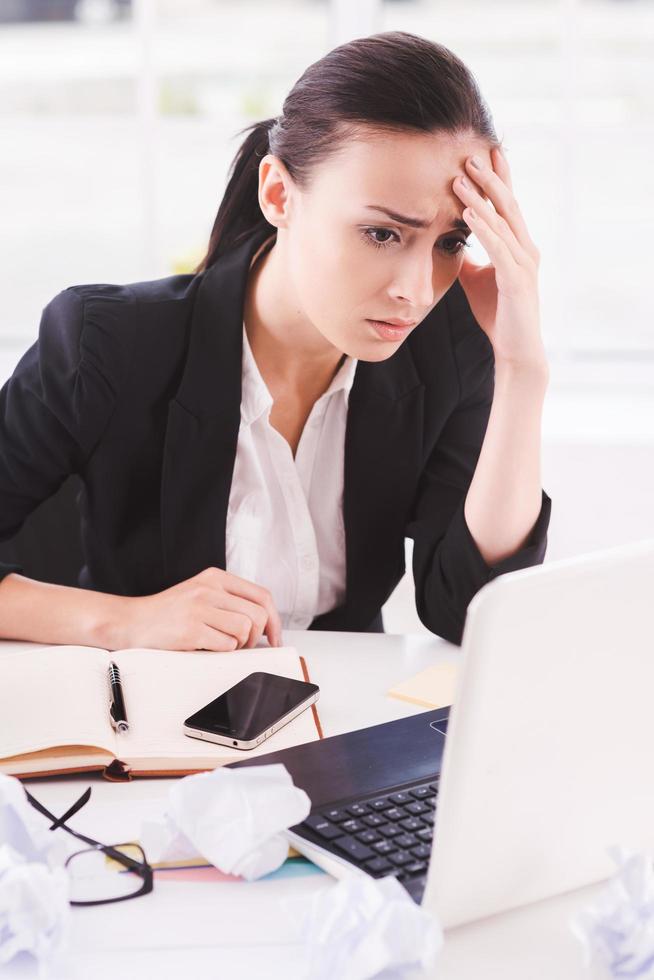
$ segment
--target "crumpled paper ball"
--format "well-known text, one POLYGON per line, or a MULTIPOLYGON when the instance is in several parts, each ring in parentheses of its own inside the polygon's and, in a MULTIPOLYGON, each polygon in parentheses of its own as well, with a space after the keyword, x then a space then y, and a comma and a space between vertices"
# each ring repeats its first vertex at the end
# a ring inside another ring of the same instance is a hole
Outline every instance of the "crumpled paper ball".
POLYGON ((312 805, 307 794, 293 784, 290 774, 282 763, 233 769, 219 767, 209 772, 191 775, 176 781, 170 788, 164 819, 160 821, 143 821, 140 838, 149 859, 154 862, 185 859, 200 855, 223 872, 254 880, 279 868, 288 855, 288 842, 282 832, 305 819, 312 805))
POLYGON ((18 953, 28 953, 38 959, 40 977, 48 977, 56 960, 66 949, 69 938, 70 916, 68 875, 62 866, 53 868, 41 862, 28 861, 6 843, 0 846, 0 968, 6 966, 18 953))
POLYGON ((24 788, 17 778, 0 773, 0 843, 9 844, 16 852, 29 861, 45 862, 50 867, 61 866, 70 852, 65 832, 61 830, 50 831, 47 819, 30 805, 26 797, 24 788))
POLYGON ((377 976, 394 980, 415 975, 416 970, 432 970, 443 943, 442 929, 434 916, 413 901, 401 884, 392 876, 377 879, 364 875, 353 875, 319 891, 310 898, 308 906, 296 910, 301 919, 300 928, 306 942, 308 980, 366 980, 377 976))
POLYGON ((595 900, 572 919, 570 924, 573 932, 583 944, 585 965, 594 969, 594 975, 606 978, 637 978, 641 980, 654 980, 654 874, 651 855, 632 852, 625 848, 614 846, 607 850, 619 869, 595 900))
POLYGON ((69 879, 63 864, 68 849, 62 839, 63 831, 49 832, 46 818, 36 812, 26 799, 24 789, 18 779, 0 773, 0 972, 6 972, 11 961, 22 954, 37 958, 40 978, 58 975, 66 961, 64 955, 68 945, 70 924, 69 879))

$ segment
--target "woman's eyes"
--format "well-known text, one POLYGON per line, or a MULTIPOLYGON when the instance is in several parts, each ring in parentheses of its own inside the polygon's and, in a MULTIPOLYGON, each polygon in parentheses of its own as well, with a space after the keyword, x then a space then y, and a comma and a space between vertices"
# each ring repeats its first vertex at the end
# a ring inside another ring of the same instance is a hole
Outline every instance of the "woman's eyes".
MULTIPOLYGON (((376 240, 371 236, 375 233, 394 236, 394 240, 399 240, 395 232, 385 228, 379 227, 372 227, 363 229, 363 238, 369 244, 373 245, 377 249, 390 247, 393 240, 381 242, 376 240)), ((448 257, 456 257, 463 249, 471 245, 465 239, 454 237, 448 237, 442 241, 439 247, 444 254, 448 257)))

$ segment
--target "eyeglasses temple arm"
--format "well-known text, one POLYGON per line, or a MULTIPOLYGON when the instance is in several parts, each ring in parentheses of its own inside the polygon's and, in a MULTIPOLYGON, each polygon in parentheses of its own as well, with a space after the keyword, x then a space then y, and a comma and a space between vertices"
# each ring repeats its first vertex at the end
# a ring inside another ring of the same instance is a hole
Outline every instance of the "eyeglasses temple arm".
POLYGON ((63 814, 60 818, 56 819, 49 829, 51 830, 55 830, 63 824, 86 804, 90 798, 91 794, 91 787, 89 787, 82 795, 69 809, 66 813, 63 814))

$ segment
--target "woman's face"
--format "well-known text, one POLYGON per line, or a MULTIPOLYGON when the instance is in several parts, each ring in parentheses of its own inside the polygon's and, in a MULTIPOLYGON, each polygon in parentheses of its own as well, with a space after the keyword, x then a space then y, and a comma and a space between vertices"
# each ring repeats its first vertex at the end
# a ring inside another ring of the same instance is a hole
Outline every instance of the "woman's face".
POLYGON ((465 173, 464 160, 475 152, 490 167, 489 145, 477 136, 455 137, 446 134, 400 134, 375 135, 351 141, 315 171, 309 187, 303 192, 285 176, 287 211, 278 226, 277 245, 281 245, 295 312, 308 321, 335 349, 366 361, 381 361, 391 356, 413 329, 404 330, 396 340, 381 336, 369 321, 396 319, 420 323, 456 280, 462 262, 463 244, 470 233, 462 218, 463 204, 451 188, 454 177, 465 173), (401 223, 398 215, 419 220, 420 228, 401 223), (378 209, 382 208, 396 213, 395 219, 378 209))

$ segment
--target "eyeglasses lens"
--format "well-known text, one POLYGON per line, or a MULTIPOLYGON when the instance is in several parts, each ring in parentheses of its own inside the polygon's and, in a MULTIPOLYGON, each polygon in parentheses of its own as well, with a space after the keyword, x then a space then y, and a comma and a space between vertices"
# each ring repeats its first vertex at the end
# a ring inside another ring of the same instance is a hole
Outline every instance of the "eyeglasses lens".
MULTIPOLYGON (((142 876, 126 867, 120 861, 109 856, 98 848, 90 848, 75 853, 68 859, 67 868, 69 873, 70 889, 69 899, 74 902, 84 902, 105 901, 129 896, 139 892, 143 886, 142 876)), ((145 861, 145 854, 137 844, 119 844, 112 847, 132 860, 140 863, 145 861)))

